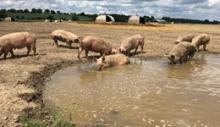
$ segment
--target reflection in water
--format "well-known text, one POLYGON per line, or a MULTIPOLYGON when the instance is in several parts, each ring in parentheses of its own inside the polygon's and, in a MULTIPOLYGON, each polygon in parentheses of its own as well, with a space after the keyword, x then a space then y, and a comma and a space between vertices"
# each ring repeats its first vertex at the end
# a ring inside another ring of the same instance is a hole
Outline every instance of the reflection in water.
POLYGON ((220 119, 220 84, 219 86, 220 77, 220 55, 207 55, 199 54, 194 60, 182 65, 169 65, 165 59, 151 60, 142 61, 137 59, 132 59, 132 64, 130 65, 112 68, 99 72, 95 71, 95 64, 86 64, 67 68, 57 72, 51 77, 51 81, 46 82, 46 88, 44 92, 44 98, 45 104, 48 108, 52 108, 51 103, 59 107, 64 119, 69 119, 69 114, 72 114, 71 119, 72 117, 73 122, 80 126, 119 126, 178 126, 182 127, 189 126, 216 126, 220 125, 219 117, 220 119))

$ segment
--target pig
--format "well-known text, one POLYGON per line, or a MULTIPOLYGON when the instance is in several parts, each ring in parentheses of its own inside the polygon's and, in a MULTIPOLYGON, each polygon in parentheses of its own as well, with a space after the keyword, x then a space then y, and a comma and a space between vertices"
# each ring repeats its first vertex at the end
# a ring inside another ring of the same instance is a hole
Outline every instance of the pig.
POLYGON ((51 35, 51 36, 55 43, 57 47, 59 47, 58 42, 59 41, 65 42, 70 48, 72 47, 72 43, 79 43, 79 38, 81 37, 79 37, 75 34, 67 31, 61 30, 56 30, 52 32, 51 35))
POLYGON ((94 36, 84 36, 86 37, 82 37, 79 44, 78 55, 78 59, 80 59, 80 55, 83 50, 85 50, 85 55, 87 59, 89 51, 97 52, 101 54, 101 56, 105 54, 106 55, 114 54, 116 51, 116 50, 111 44, 106 42, 102 39, 94 36))
POLYGON ((192 45, 196 47, 197 51, 199 51, 199 48, 202 44, 203 46, 203 50, 206 51, 207 50, 206 47, 209 42, 210 42, 210 38, 209 35, 205 34, 200 34, 196 36, 195 36, 192 41, 192 45))
POLYGON ((178 39, 173 42, 176 44, 177 44, 183 41, 192 42, 192 39, 198 34, 189 34, 187 35, 181 36, 177 38, 178 39))
POLYGON ((192 43, 186 42, 180 42, 179 44, 175 45, 169 53, 170 54, 165 54, 165 56, 169 59, 171 64, 181 63, 186 62, 193 57, 196 51, 196 47, 191 44, 192 43))
POLYGON ((115 66, 125 65, 130 63, 130 61, 128 57, 126 55, 122 54, 113 54, 115 55, 110 55, 106 56, 104 55, 98 59, 97 60, 97 64, 98 70, 101 70, 115 66))
POLYGON ((136 53, 138 49, 139 45, 141 48, 141 50, 143 54, 144 42, 145 44, 144 37, 142 35, 138 34, 136 35, 134 35, 122 41, 121 45, 119 49, 119 53, 120 52, 126 55, 130 55, 130 51, 134 49, 135 49, 134 53, 136 53))
POLYGON ((28 56, 31 50, 32 49, 34 53, 35 56, 36 54, 36 37, 34 35, 27 32, 16 32, 18 33, 13 33, 1 36, 0 39, 0 58, 2 54, 4 54, 4 58, 5 60, 8 54, 8 52, 10 52, 12 57, 14 57, 15 56, 13 52, 13 49, 20 49, 26 47, 27 49, 27 56, 28 56))

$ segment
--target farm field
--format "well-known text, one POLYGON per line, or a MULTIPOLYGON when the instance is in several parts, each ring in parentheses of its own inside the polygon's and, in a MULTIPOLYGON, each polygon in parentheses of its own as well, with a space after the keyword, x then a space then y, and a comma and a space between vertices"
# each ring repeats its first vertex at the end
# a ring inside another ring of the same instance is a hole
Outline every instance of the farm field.
MULTIPOLYGON (((30 23, 16 22, 10 23, 0 22, 0 36, 14 32, 26 31, 34 33, 37 37, 37 56, 25 56, 22 54, 26 54, 26 49, 18 50, 14 51, 17 57, 13 59, 9 58, 5 60, 0 59, 0 126, 15 126, 19 124, 18 117, 25 111, 41 107, 41 101, 41 97, 34 97, 42 94, 34 88, 44 84, 41 82, 36 81, 38 77, 33 75, 42 76, 41 72, 46 68, 57 65, 60 69, 64 63, 66 67, 74 62, 78 62, 77 55, 77 49, 71 49, 63 47, 58 48, 57 49, 49 35, 54 29, 63 29, 74 33, 81 36, 92 35, 100 37, 111 43, 116 47, 119 47, 122 40, 134 34, 142 34, 145 38, 144 54, 138 54, 137 57, 150 58, 160 58, 174 46, 173 41, 179 36, 191 33, 206 33, 210 35, 211 39, 210 43, 208 46, 208 52, 216 54, 220 53, 220 25, 203 25, 181 24, 168 24, 161 26, 143 26, 121 25, 107 25, 89 24, 67 23, 52 23, 34 22, 30 23)), ((89 53, 89 55, 97 55, 93 53, 89 53)), ((84 56, 83 52, 82 56, 84 56)))

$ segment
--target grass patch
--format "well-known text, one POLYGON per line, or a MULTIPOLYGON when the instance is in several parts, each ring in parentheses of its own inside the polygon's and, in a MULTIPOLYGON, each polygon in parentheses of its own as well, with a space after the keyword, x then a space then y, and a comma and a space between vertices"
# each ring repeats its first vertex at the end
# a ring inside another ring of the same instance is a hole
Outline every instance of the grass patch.
POLYGON ((22 125, 22 127, 76 127, 74 126, 76 125, 71 122, 62 120, 60 116, 56 115, 54 115, 52 116, 48 118, 50 119, 46 118, 42 118, 38 117, 32 118, 25 117, 25 116, 20 118, 20 121, 22 125))

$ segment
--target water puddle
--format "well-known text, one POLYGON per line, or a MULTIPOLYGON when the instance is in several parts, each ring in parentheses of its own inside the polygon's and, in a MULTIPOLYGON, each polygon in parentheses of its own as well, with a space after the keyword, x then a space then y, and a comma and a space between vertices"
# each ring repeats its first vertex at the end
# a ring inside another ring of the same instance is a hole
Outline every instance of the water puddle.
POLYGON ((51 80, 47 81, 43 96, 46 107, 55 110, 61 114, 65 120, 71 120, 79 126, 121 126, 138 127, 142 126, 165 127, 188 127, 192 126, 203 127, 216 127, 220 125, 220 55, 208 54, 198 54, 193 60, 185 64, 172 66, 167 63, 167 59, 144 60, 132 59, 132 64, 130 65, 112 68, 99 72, 95 70, 95 63, 79 65, 63 69, 55 73, 51 78, 51 80))

